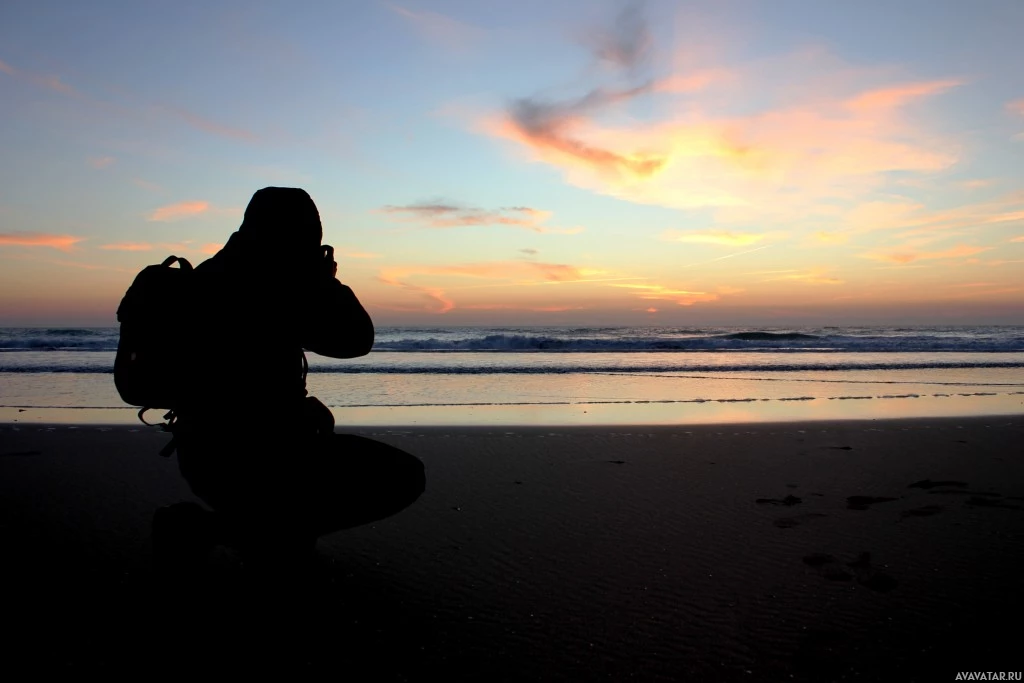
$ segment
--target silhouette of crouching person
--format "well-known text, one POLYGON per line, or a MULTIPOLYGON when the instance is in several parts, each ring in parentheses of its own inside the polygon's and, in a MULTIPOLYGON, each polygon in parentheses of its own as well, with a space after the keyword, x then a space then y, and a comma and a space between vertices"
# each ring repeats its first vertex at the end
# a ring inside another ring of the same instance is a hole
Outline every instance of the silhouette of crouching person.
POLYGON ((319 213, 312 199, 302 189, 268 187, 254 193, 240 227, 217 254, 195 268, 189 318, 194 321, 187 377, 182 378, 186 390, 175 429, 180 470, 193 492, 216 511, 214 523, 198 505, 180 504, 159 510, 153 522, 158 559, 204 554, 217 543, 232 544, 251 556, 270 558, 311 550, 320 535, 389 517, 413 503, 425 489, 424 465, 414 456, 383 443, 354 435, 334 433, 334 416, 321 402, 307 395, 305 350, 340 359, 367 355, 375 338, 372 321, 350 288, 338 281, 332 248, 323 245, 319 213))

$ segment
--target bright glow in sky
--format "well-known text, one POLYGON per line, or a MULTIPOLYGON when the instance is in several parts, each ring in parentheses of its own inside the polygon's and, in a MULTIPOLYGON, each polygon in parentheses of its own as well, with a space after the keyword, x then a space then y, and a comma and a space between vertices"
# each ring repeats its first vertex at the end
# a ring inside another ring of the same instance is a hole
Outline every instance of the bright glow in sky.
POLYGON ((336 245, 340 279, 353 287, 378 324, 689 324, 1024 323, 1024 40, 1024 3, 1019 0, 730 0, 641 2, 450 0, 147 3, 10 0, 0 16, 0 324, 113 324, 117 303, 138 270, 173 253, 200 262, 227 240, 253 191, 266 185, 303 186, 319 205, 327 242, 336 245))

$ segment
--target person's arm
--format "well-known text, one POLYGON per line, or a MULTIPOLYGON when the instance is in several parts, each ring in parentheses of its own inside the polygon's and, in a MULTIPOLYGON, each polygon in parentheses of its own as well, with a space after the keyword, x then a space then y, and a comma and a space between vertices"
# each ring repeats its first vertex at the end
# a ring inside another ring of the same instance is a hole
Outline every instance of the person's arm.
POLYGON ((371 350, 374 340, 374 329, 372 320, 350 288, 333 277, 319 281, 306 301, 308 307, 305 312, 303 324, 303 348, 321 355, 336 358, 352 358, 366 355, 371 350))

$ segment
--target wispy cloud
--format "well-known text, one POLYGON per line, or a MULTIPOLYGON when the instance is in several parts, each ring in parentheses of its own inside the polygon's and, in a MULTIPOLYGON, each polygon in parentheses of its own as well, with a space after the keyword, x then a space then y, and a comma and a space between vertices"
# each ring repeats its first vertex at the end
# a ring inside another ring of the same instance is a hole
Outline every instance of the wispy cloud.
POLYGON ((113 165, 116 161, 114 157, 108 156, 103 156, 101 157, 96 157, 89 159, 89 164, 95 169, 100 170, 105 169, 113 165))
POLYGON ((215 135, 245 142, 254 142, 258 140, 258 136, 249 130, 214 121, 188 110, 179 107, 162 104, 160 105, 153 105, 153 109, 167 114, 184 122, 194 128, 215 135))
POLYGON ((1013 243, 1017 243, 1024 242, 1024 235, 1020 236, 1014 237, 1009 240, 1009 241, 1013 243))
POLYGON ((164 188, 156 183, 139 178, 133 178, 132 183, 141 188, 155 192, 162 192, 164 188))
POLYGON ((215 243, 209 243, 201 245, 196 245, 190 239, 182 242, 171 243, 163 242, 121 242, 102 245, 98 248, 109 251, 144 252, 159 250, 169 253, 195 253, 209 255, 216 253, 224 245, 215 243))
POLYGON ((120 243, 115 243, 102 245, 98 248, 105 250, 124 251, 132 252, 139 251, 150 251, 157 247, 156 245, 151 243, 135 242, 122 242, 120 243))
POLYGON ((428 11, 415 11, 396 4, 389 4, 388 7, 407 22, 427 41, 447 51, 463 51, 474 47, 483 39, 485 32, 480 28, 439 13, 428 11))
POLYGON ((588 33, 584 39, 598 59, 605 61, 620 69, 632 70, 644 65, 653 47, 653 41, 647 26, 644 14, 644 3, 640 0, 632 0, 625 4, 616 18, 607 28, 599 28, 588 33))
POLYGON ((551 216, 550 212, 524 206, 507 207, 490 210, 475 208, 439 200, 405 205, 391 205, 383 207, 379 211, 399 218, 412 221, 431 228, 447 228, 481 226, 505 226, 521 228, 540 233, 557 231, 542 224, 551 216))
POLYGON ((151 212, 148 217, 148 220, 154 222, 168 222, 196 216, 207 212, 210 208, 209 202, 204 201, 184 201, 160 207, 151 212))
POLYGON ((1008 103, 1006 106, 1008 110, 1019 115, 1024 116, 1024 99, 1020 99, 1008 103))
POLYGON ((863 258, 898 264, 907 264, 917 261, 962 258, 967 257, 990 250, 990 248, 965 245, 960 245, 939 251, 920 251, 910 250, 878 251, 861 254, 863 258))
POLYGON ((765 239, 766 235, 754 233, 741 233, 719 230, 708 230, 708 231, 685 233, 679 233, 675 231, 668 231, 663 236, 666 240, 686 243, 719 245, 724 246, 746 246, 755 244, 765 239))
POLYGON ((8 233, 0 233, 0 246, 47 247, 67 252, 72 250, 77 243, 83 241, 85 237, 34 232, 12 232, 8 233))
POLYGON ((887 83, 865 70, 850 79, 851 68, 801 53, 748 65, 687 66, 668 75, 643 77, 626 72, 638 63, 637 55, 650 53, 640 11, 632 9, 629 40, 610 39, 593 46, 598 57, 620 72, 606 82, 577 95, 526 97, 513 100, 502 112, 475 121, 484 133, 511 141, 535 160, 562 170, 568 183, 634 202, 687 209, 707 207, 717 209, 716 223, 784 224, 791 218, 806 218, 820 212, 848 208, 852 200, 889 183, 897 171, 904 176, 929 175, 955 165, 961 152, 958 143, 933 131, 921 104, 950 92, 963 81, 953 78, 887 83), (780 90, 793 93, 778 106, 780 90), (822 70, 833 69, 833 78, 822 78, 822 70), (643 98, 643 109, 631 106, 643 98), (766 103, 752 110, 751 103, 766 103))
POLYGON ((18 78, 38 86, 58 92, 67 95, 76 95, 77 93, 71 86, 63 82, 58 76, 52 75, 45 75, 31 72, 16 68, 8 63, 0 60, 0 72, 4 73, 12 77, 18 78))
MULTIPOLYGON (((63 82, 59 76, 40 74, 17 68, 8 63, 0 61, 0 72, 46 89, 77 98, 81 101, 100 108, 108 115, 112 113, 139 118, 151 119, 154 113, 164 117, 176 119, 196 129, 219 136, 252 143, 259 139, 256 134, 246 129, 211 120, 187 109, 169 104, 137 102, 130 106, 99 99, 91 95, 80 92, 68 84, 63 82)), ((131 95, 118 88, 108 87, 109 90, 116 90, 129 99, 134 99, 131 95)))
POLYGON ((534 312, 563 312, 573 310, 585 310, 585 306, 528 306, 509 304, 470 304, 459 307, 463 310, 504 310, 534 312))
POLYGON ((682 290, 655 284, 614 284, 610 286, 633 290, 637 297, 644 300, 660 300, 671 301, 680 306, 691 306, 695 304, 716 301, 720 298, 718 294, 709 292, 682 290))
POLYGON ((444 314, 455 308, 454 302, 445 296, 445 291, 441 288, 414 284, 409 282, 399 280, 389 276, 382 274, 377 279, 381 282, 390 286, 399 288, 412 293, 423 301, 423 305, 415 307, 388 305, 382 307, 396 311, 423 311, 444 314))
POLYGON ((762 280, 765 282, 792 282, 816 285, 837 285, 844 284, 843 280, 829 275, 822 269, 811 269, 807 270, 799 270, 778 275, 762 280))

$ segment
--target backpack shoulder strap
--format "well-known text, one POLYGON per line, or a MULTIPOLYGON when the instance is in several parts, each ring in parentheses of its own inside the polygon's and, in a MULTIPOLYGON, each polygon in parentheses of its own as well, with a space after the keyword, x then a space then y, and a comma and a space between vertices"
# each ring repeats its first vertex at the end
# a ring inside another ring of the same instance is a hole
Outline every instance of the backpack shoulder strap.
POLYGON ((194 270, 192 265, 185 257, 179 257, 175 255, 170 255, 160 265, 163 267, 171 267, 176 262, 178 263, 180 268, 187 271, 194 270))

